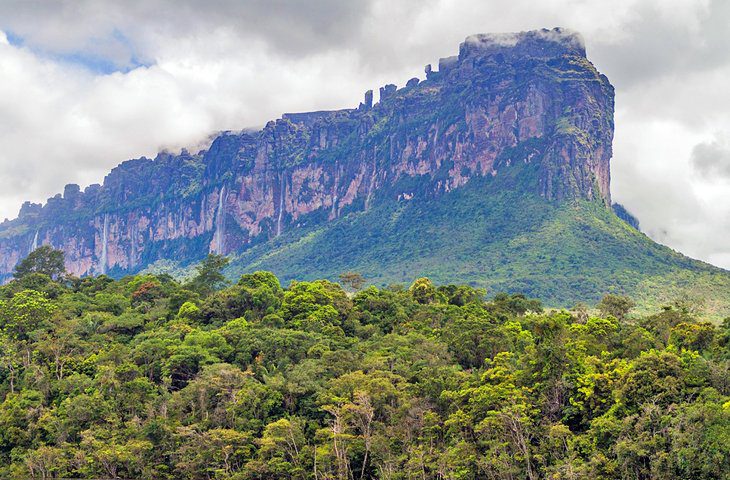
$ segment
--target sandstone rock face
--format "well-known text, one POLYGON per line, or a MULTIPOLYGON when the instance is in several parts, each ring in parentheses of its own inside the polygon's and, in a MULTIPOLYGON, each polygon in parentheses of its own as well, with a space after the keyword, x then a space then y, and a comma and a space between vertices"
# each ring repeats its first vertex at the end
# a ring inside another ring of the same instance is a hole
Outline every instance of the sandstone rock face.
POLYGON ((609 168, 613 130, 613 88, 586 58, 581 36, 559 29, 500 35, 479 35, 466 38, 457 56, 440 60, 438 72, 429 69, 426 81, 411 80, 403 89, 388 84, 380 89, 380 101, 374 105, 370 91, 358 109, 290 114, 267 124, 262 130, 220 134, 206 151, 176 155, 161 153, 153 160, 144 158, 124 162, 109 173, 101 185, 93 185, 82 191, 73 184, 43 206, 25 203, 17 219, 0 224, 0 276, 8 278, 17 262, 39 245, 48 244, 65 251, 68 270, 77 275, 108 273, 114 275, 137 271, 157 260, 193 261, 210 252, 232 254, 296 229, 369 208, 375 202, 393 200, 417 201, 420 196, 433 196, 458 188, 476 176, 509 175, 510 167, 518 162, 530 165, 535 176, 527 182, 548 201, 582 198, 601 200, 610 209, 609 168))

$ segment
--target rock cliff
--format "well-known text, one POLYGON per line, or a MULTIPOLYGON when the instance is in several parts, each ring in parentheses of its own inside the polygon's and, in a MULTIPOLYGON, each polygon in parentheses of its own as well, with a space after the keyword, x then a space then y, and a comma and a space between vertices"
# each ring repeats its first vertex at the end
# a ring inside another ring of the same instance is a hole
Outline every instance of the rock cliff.
POLYGON ((385 201, 416 201, 420 198, 433 198, 461 187, 475 177, 509 176, 515 164, 530 165, 528 186, 548 201, 582 198, 599 201, 611 208, 609 166, 613 128, 613 88, 587 59, 580 35, 559 28, 511 34, 470 36, 460 47, 458 56, 440 59, 437 70, 426 66, 426 80, 412 79, 402 89, 390 84, 380 88, 379 102, 373 104, 373 93, 368 91, 358 108, 284 115, 258 131, 227 132, 219 135, 205 152, 160 153, 155 159, 140 158, 122 163, 107 175, 102 185, 93 185, 82 190, 73 184, 43 205, 24 203, 17 218, 0 224, 0 277, 8 278, 17 262, 39 245, 48 244, 65 251, 68 270, 77 275, 108 273, 114 275, 137 271, 157 260, 195 261, 209 252, 228 254, 241 252, 291 230, 327 222, 385 201))

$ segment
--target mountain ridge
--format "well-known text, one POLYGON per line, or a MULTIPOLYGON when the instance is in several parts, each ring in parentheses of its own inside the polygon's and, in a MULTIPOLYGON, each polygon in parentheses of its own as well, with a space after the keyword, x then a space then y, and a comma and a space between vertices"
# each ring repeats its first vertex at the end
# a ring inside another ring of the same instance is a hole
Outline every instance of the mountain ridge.
POLYGON ((217 137, 207 151, 176 155, 161 153, 153 160, 144 158, 128 161, 111 170, 101 185, 90 185, 82 193, 77 185, 67 185, 63 194, 50 198, 45 206, 24 203, 18 219, 0 225, 0 274, 7 275, 15 264, 37 241, 65 249, 69 269, 75 274, 131 272, 173 252, 200 255, 203 245, 218 253, 233 252, 281 234, 282 229, 301 225, 305 216, 335 218, 353 209, 367 209, 373 195, 412 195, 408 192, 387 191, 400 179, 429 175, 427 188, 437 193, 460 187, 475 175, 496 174, 495 162, 508 166, 512 159, 497 157, 507 149, 529 149, 543 158, 544 168, 537 187, 547 199, 600 196, 610 204, 609 167, 612 134, 613 89, 586 59, 578 34, 557 29, 522 33, 508 39, 486 35, 469 37, 460 47, 459 56, 440 60, 438 72, 426 67, 426 80, 411 79, 401 90, 389 83, 380 89, 380 101, 373 105, 370 91, 358 109, 286 114, 257 132, 225 133, 217 137), (577 113, 561 111, 570 104, 576 107, 577 113))
MULTIPOLYGON (((68 270, 77 275, 107 274, 118 277, 170 259, 187 266, 211 252, 235 257, 232 269, 238 271, 264 265, 282 243, 318 229, 340 228, 349 216, 370 218, 370 227, 358 226, 364 236, 378 231, 394 246, 400 241, 397 234, 386 235, 379 224, 395 206, 433 203, 435 211, 467 185, 483 185, 462 215, 483 211, 499 192, 490 190, 492 184, 517 195, 491 221, 505 225, 509 218, 522 215, 513 205, 536 202, 535 223, 559 206, 595 209, 613 235, 624 235, 614 222, 610 190, 610 159, 612 155, 614 88, 587 58, 582 38, 575 32, 558 28, 508 34, 471 35, 460 46, 458 56, 439 59, 438 71, 427 65, 425 81, 413 77, 401 89, 391 83, 380 88, 377 104, 368 90, 358 108, 286 114, 257 131, 224 132, 215 138, 208 149, 194 154, 184 150, 178 155, 160 152, 154 160, 143 158, 124 162, 110 171, 102 185, 91 185, 83 191, 71 184, 44 206, 25 202, 17 219, 0 224, 0 277, 9 278, 16 263, 37 245, 48 244, 65 251, 68 270)), ((493 224, 484 223, 482 232, 473 232, 485 248, 473 244, 475 254, 509 256, 516 244, 504 237, 503 251, 492 252, 484 231, 501 238, 493 224)), ((490 271, 473 268, 468 275, 440 276, 436 267, 419 273, 436 273, 437 280, 492 284, 490 271)), ((652 254, 682 270, 725 272, 700 263, 686 263, 668 250, 652 254)), ((440 230, 437 220, 424 215, 421 225, 408 225, 417 233, 440 230)), ((340 272, 297 261, 297 265, 331 278, 340 272)), ((628 266, 633 280, 643 276, 651 261, 628 266)), ((402 261, 389 260, 407 269, 419 265, 416 251, 402 261)), ((592 281, 588 298, 596 297, 595 288, 611 287, 604 282, 592 281)), ((495 284, 513 290, 525 286, 519 281, 495 284)), ((547 294, 547 298, 563 306, 569 298, 547 294)), ((544 285, 557 280, 546 270, 541 270, 544 285)), ((291 266, 279 264, 277 273, 287 278, 291 266)), ((365 244, 361 251, 373 255, 381 251, 365 244)), ((622 290, 637 284, 632 281, 616 283, 622 290)), ((388 258, 373 260, 386 271, 388 258)), ((364 264, 354 253, 349 265, 364 264)), ((577 272, 586 264, 565 264, 577 272)), ((532 293, 544 294, 544 288, 525 288, 532 293)), ((321 244, 320 249, 336 250, 335 245, 321 244)), ((579 221, 572 228, 592 228, 579 221)), ((323 262, 335 269, 349 266, 323 262)), ((469 229, 457 222, 451 229, 469 229)), ((576 297, 586 293, 577 285, 576 297)), ((448 270, 450 258, 441 258, 448 270)), ((393 274, 382 281, 399 279, 393 274)), ((601 275, 617 275, 608 269, 601 275)))

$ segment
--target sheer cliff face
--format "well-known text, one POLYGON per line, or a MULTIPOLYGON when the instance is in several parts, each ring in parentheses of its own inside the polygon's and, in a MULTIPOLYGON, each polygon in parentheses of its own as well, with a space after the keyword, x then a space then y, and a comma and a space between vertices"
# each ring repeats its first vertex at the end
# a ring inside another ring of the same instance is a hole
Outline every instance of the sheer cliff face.
POLYGON ((426 67, 426 81, 413 80, 399 90, 392 84, 380 89, 380 102, 373 106, 370 92, 358 109, 285 115, 257 132, 227 133, 218 136, 207 151, 128 161, 111 171, 102 185, 89 186, 83 193, 73 184, 43 206, 25 203, 18 218, 0 225, 0 275, 8 276, 17 262, 42 243, 65 250, 68 270, 77 275, 134 272, 157 260, 191 261, 211 252, 231 254, 299 228, 370 208, 383 201, 413 201, 461 187, 475 176, 509 175, 517 162, 532 167, 519 170, 533 176, 525 181, 548 201, 581 198, 600 200, 609 206, 609 165, 613 127, 613 88, 586 58, 579 35, 557 29, 506 35, 480 35, 467 38, 457 56, 440 60, 438 70, 426 67))

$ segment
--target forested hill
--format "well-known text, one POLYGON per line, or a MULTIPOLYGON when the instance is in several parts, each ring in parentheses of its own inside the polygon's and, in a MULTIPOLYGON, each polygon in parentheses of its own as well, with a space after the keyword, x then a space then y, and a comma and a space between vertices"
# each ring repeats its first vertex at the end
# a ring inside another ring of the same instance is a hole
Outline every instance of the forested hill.
POLYGON ((539 301, 519 295, 490 295, 468 286, 436 285, 422 277, 408 286, 364 287, 360 275, 344 274, 339 284, 324 280, 293 282, 284 289, 274 275, 264 272, 247 273, 228 286, 220 272, 227 260, 213 255, 201 264, 191 281, 183 285, 168 276, 138 275, 115 280, 104 275, 80 279, 64 275, 61 253, 42 246, 17 268, 14 280, 0 290, 0 478, 291 479, 695 479, 730 478, 730 318, 719 325, 706 322, 698 305, 677 301, 642 317, 633 313, 630 298, 607 295, 595 311, 583 305, 569 311, 545 311, 539 301))

